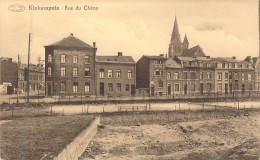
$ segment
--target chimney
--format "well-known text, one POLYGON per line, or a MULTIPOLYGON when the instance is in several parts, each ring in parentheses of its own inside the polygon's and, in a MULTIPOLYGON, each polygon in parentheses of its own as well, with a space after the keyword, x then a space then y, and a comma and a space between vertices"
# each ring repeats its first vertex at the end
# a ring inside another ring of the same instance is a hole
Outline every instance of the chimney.
POLYGON ((122 52, 118 52, 118 57, 121 57, 122 56, 122 52))
POLYGON ((70 36, 73 36, 73 33, 70 33, 70 36))
POLYGON ((8 61, 12 62, 12 58, 8 58, 8 61))
POLYGON ((93 47, 96 48, 96 42, 93 42, 93 47))
POLYGON ((164 57, 164 54, 159 54, 160 57, 164 57))
POLYGON ((165 54, 166 59, 167 58, 167 54, 165 54))
POLYGON ((236 56, 233 56, 232 59, 236 59, 236 56))

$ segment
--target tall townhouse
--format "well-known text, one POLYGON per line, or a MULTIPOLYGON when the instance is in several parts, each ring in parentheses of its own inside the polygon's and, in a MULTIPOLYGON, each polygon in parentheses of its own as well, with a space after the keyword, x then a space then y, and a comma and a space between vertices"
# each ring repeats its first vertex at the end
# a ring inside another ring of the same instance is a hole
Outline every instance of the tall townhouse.
POLYGON ((112 97, 130 96, 134 94, 135 94, 136 82, 136 77, 135 72, 136 74, 135 62, 131 56, 124 56, 123 57, 122 52, 118 52, 118 56, 96 56, 96 86, 97 86, 96 90, 97 96, 112 97))
POLYGON ((160 96, 167 95, 167 89, 166 78, 167 74, 165 72, 166 62, 167 58, 162 54, 159 56, 147 56, 145 55, 141 57, 138 61, 136 65, 137 87, 139 89, 144 88, 148 88, 149 90, 150 96, 160 96))
POLYGON ((45 46, 45 77, 46 89, 45 91, 47 96, 76 96, 80 95, 89 96, 95 96, 95 59, 97 50, 94 42, 92 47, 86 43, 75 37, 71 33, 71 35, 55 43, 45 46))

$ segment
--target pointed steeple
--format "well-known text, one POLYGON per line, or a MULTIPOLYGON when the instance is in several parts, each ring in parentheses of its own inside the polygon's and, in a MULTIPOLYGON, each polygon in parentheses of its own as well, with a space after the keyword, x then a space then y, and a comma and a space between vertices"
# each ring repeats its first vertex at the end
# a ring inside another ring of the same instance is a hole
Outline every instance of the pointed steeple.
POLYGON ((183 43, 188 43, 189 44, 186 34, 185 35, 183 43))
POLYGON ((175 20, 173 29, 172 33, 171 42, 175 41, 177 41, 175 40, 180 41, 180 35, 179 31, 178 24, 176 16, 175 15, 175 20))

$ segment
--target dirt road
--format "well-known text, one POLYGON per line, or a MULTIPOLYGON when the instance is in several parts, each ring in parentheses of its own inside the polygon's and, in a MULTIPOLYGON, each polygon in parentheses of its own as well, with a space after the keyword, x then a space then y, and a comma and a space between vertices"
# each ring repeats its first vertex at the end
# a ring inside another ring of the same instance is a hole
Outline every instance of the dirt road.
POLYGON ((260 156, 260 115, 254 115, 252 116, 234 117, 232 118, 189 122, 173 123, 162 125, 142 125, 140 124, 136 126, 106 126, 102 129, 100 129, 95 137, 81 157, 81 159, 138 159, 148 160, 149 159, 175 159, 179 160, 216 159, 229 159, 258 160, 260 156))

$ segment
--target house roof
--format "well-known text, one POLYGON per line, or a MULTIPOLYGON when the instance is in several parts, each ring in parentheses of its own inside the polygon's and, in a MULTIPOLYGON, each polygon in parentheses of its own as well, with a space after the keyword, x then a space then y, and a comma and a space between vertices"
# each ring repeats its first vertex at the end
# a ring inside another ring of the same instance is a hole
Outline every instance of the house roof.
POLYGON ((185 51, 181 54, 181 56, 190 57, 205 56, 205 54, 202 49, 198 44, 197 46, 195 46, 185 51))
POLYGON ((174 60, 170 58, 168 58, 166 62, 166 67, 169 68, 184 68, 174 60))
POLYGON ((178 56, 177 58, 181 61, 194 61, 196 59, 191 57, 186 57, 178 56))
POLYGON ((169 58, 161 56, 157 56, 153 55, 155 56, 144 55, 144 57, 151 59, 158 59, 167 60, 169 58))
POLYGON ((129 63, 133 64, 135 63, 134 59, 130 56, 96 56, 96 62, 100 62, 113 63, 129 63))
POLYGON ((74 37, 72 33, 71 35, 67 37, 62 39, 62 40, 56 42, 46 46, 53 46, 68 47, 72 47, 87 48, 93 48, 92 46, 75 37, 74 37))

